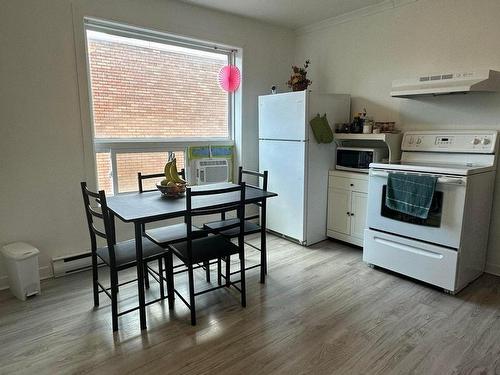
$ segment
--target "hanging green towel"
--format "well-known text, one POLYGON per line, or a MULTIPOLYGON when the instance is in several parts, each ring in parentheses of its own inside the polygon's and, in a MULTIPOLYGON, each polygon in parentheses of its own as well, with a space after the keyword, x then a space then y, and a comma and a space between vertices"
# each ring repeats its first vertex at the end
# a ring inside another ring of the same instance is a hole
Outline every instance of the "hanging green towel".
POLYGON ((437 178, 432 176, 417 175, 413 174, 393 173, 389 173, 388 177, 387 188, 385 203, 388 208, 413 216, 427 220, 435 189, 437 178))
POLYGON ((321 117, 318 113, 317 116, 313 118, 310 122, 313 132, 315 138, 318 143, 331 143, 333 140, 333 133, 331 129, 325 114, 321 117))

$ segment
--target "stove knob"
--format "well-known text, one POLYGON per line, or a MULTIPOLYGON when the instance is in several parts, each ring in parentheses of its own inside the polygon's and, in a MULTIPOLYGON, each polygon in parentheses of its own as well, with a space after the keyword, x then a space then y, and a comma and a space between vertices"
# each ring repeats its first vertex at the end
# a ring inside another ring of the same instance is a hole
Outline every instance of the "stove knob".
POLYGON ((482 139, 481 143, 484 145, 488 145, 490 142, 491 141, 487 138, 483 138, 485 139, 482 139))
POLYGON ((480 143, 480 140, 478 138, 474 138, 471 142, 472 145, 476 145, 480 143))

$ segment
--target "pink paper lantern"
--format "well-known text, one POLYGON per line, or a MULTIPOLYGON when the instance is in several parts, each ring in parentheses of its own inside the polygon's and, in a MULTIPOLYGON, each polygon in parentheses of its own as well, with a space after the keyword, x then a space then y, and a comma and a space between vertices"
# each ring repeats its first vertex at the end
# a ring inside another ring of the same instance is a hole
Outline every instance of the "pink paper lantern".
POLYGON ((237 90, 240 84, 241 77, 239 69, 233 65, 228 65, 221 68, 218 78, 220 87, 224 90, 228 92, 233 92, 237 90))

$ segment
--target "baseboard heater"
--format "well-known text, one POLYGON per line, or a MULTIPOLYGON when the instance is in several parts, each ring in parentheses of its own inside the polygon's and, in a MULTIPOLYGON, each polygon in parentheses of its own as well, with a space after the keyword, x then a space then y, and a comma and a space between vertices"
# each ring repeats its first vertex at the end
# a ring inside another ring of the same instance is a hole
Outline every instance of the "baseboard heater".
MULTIPOLYGON (((91 269, 92 264, 91 253, 89 252, 81 252, 83 253, 76 254, 69 256, 65 256, 52 258, 52 262, 53 274, 55 278, 60 277, 79 272, 85 271, 91 269)), ((99 261, 99 265, 103 264, 99 261)))

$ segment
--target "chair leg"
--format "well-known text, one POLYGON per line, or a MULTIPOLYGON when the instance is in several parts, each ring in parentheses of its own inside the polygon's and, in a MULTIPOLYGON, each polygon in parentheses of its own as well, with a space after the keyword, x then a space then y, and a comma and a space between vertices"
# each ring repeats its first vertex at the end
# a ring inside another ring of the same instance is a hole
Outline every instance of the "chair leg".
POLYGON ((150 288, 149 277, 148 265, 147 262, 144 262, 144 276, 145 288, 148 289, 150 288))
POLYGON ((192 264, 189 264, 188 267, 189 288, 190 307, 191 315, 191 325, 195 326, 196 324, 196 315, 195 306, 194 285, 194 281, 192 264))
POLYGON ((171 251, 169 251, 168 255, 166 255, 164 259, 165 261, 167 285, 168 303, 169 309, 173 309, 174 307, 174 300, 175 296, 174 287, 173 262, 173 256, 171 251))
POLYGON ((92 253, 92 265, 93 285, 93 289, 94 305, 95 307, 99 306, 99 295, 98 278, 98 274, 97 257, 95 253, 92 253))
POLYGON ((244 254, 240 254, 240 268, 241 292, 241 303, 242 307, 246 307, 246 290, 245 269, 245 263, 244 254))
POLYGON ((117 291, 118 278, 117 271, 115 270, 111 270, 111 294, 112 320, 112 324, 113 332, 118 331, 118 312, 117 291))
POLYGON ((229 254, 226 258, 226 286, 229 287, 230 285, 230 256, 229 254))
POLYGON ((118 273, 117 271, 116 278, 116 282, 115 286, 116 294, 120 293, 119 292, 119 280, 118 273))
POLYGON ((211 262, 207 261, 203 263, 205 264, 204 265, 206 273, 206 281, 209 282, 210 282, 210 263, 211 262))
POLYGON ((266 237, 266 233, 265 231, 261 231, 261 240, 260 249, 261 257, 260 278, 260 283, 264 284, 265 282, 265 278, 267 274, 267 254, 266 237))
POLYGON ((220 287, 222 284, 222 280, 221 273, 222 271, 221 258, 218 258, 217 261, 217 282, 220 287))
POLYGON ((163 258, 159 258, 158 261, 158 269, 159 277, 160 291, 160 295, 161 299, 165 299, 164 283, 163 276, 163 258))

